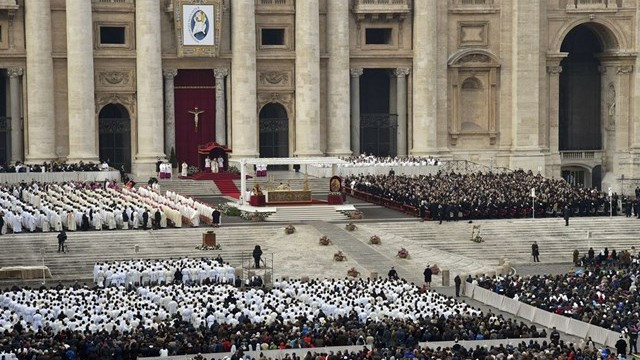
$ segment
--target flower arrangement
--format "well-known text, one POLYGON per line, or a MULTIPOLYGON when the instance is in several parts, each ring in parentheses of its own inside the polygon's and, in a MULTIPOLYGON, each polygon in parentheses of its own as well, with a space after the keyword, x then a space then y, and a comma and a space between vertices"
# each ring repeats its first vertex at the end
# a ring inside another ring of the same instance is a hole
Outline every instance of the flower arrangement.
POLYGON ((483 238, 479 234, 471 238, 471 242, 472 241, 476 243, 480 243, 484 242, 483 238))
POLYGON ((296 228, 292 225, 287 225, 284 230, 285 234, 289 235, 294 233, 296 230, 296 228))
POLYGON ((401 248, 398 252, 396 256, 403 259, 408 259, 409 257, 409 252, 405 248, 401 248))
POLYGON ((363 217, 363 213, 361 211, 357 210, 354 211, 349 214, 349 215, 351 219, 362 219, 363 217))
POLYGON ((195 174, 200 172, 200 169, 196 166, 188 166, 187 171, 187 175, 189 176, 193 176, 195 174))
POLYGON ((265 221, 266 217, 268 214, 258 212, 258 211, 253 212, 243 211, 240 216, 244 219, 247 220, 255 222, 261 222, 265 221))
POLYGON ((195 249, 199 250, 208 251, 217 250, 221 250, 222 248, 220 244, 216 244, 215 246, 210 246, 204 245, 196 246, 195 249))
POLYGON ((381 244, 381 240, 379 236, 375 235, 372 235, 369 240, 369 244, 376 245, 377 245, 381 244))
POLYGON ((330 239, 327 236, 323 235, 319 240, 319 244, 323 246, 327 246, 331 244, 332 243, 330 239))
POLYGON ((360 274, 361 273, 354 268, 356 267, 352 267, 347 271, 347 275, 351 277, 358 277, 360 274))
POLYGON ((349 222, 345 227, 347 231, 353 231, 357 229, 357 227, 353 222, 349 222))
POLYGON ((342 251, 338 251, 337 253, 334 253, 334 261, 343 262, 341 261, 346 261, 346 255, 343 254, 342 251))

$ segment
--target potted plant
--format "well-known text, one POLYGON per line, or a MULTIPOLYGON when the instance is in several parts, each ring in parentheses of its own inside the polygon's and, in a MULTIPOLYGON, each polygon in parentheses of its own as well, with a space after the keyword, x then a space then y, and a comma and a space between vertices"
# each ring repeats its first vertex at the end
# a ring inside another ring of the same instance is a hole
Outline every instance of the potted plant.
POLYGON ((354 266, 347 271, 347 275, 351 277, 358 277, 360 274, 355 268, 354 266))
POLYGON ((362 219, 363 217, 363 213, 361 211, 357 210, 354 211, 350 213, 350 218, 353 219, 362 219))
POLYGON ((403 259, 408 259, 409 257, 409 252, 405 248, 401 248, 398 252, 396 256, 403 259))
POLYGON ((343 254, 342 251, 338 251, 337 253, 334 253, 334 261, 343 262, 341 261, 346 261, 346 255, 343 254))
POLYGON ((326 236, 323 235, 319 240, 319 244, 323 246, 327 246, 331 244, 331 240, 326 236))
POLYGON ((375 235, 372 235, 369 240, 369 244, 377 245, 381 244, 381 240, 379 236, 375 235))
POLYGON ((357 227, 353 222, 349 222, 345 227, 347 231, 353 231, 357 229, 357 227))
POLYGON ((294 226, 292 225, 287 225, 284 230, 287 235, 293 234, 296 230, 294 226))

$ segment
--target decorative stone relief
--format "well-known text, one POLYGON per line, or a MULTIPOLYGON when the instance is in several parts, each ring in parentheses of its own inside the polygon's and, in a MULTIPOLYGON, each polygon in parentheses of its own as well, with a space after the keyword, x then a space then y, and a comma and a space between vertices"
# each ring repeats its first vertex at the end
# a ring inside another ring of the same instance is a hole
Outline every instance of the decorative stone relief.
POLYGON ((294 99, 293 94, 289 93, 269 92, 263 92, 258 94, 258 98, 257 111, 259 113, 263 106, 269 103, 279 103, 283 105, 287 111, 290 118, 293 118, 293 107, 294 99))
POLYGON ((292 81, 291 83, 292 75, 290 71, 267 70, 269 71, 260 71, 258 75, 258 82, 261 87, 269 87, 288 88, 292 88, 292 81))
POLYGON ((488 23, 459 23, 459 46, 463 47, 468 46, 486 46, 488 43, 488 23))
POLYGON ((552 65, 548 66, 547 67, 547 72, 551 74, 559 74, 563 71, 562 66, 557 65, 551 66, 552 65))
POLYGON ((124 106, 128 111, 131 119, 135 119, 136 109, 136 103, 135 94, 105 93, 107 94, 96 94, 96 118, 99 114, 99 113, 104 106, 108 104, 120 104, 124 106))
POLYGON ((461 60, 460 58, 459 63, 490 63, 492 59, 488 56, 483 54, 479 54, 475 53, 477 54, 471 54, 464 56, 461 60))
POLYGON ((633 65, 623 65, 617 67, 617 74, 627 74, 632 72, 633 70, 633 65))
POLYGON ((134 74, 132 69, 120 69, 116 70, 100 70, 96 72, 96 89, 110 89, 129 90, 133 90, 135 83, 134 74))

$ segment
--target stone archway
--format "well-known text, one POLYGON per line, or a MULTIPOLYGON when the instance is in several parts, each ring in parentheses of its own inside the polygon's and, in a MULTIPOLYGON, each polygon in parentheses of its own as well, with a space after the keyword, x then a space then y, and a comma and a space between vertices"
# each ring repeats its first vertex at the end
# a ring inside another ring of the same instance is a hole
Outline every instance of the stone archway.
POLYGON ((275 157, 289 157, 289 118, 286 109, 282 104, 275 102, 264 104, 259 113, 259 151, 260 157, 270 158, 275 157))
POLYGON ((98 116, 99 136, 99 156, 102 161, 108 161, 112 167, 119 169, 124 166, 125 172, 131 171, 131 119, 128 110, 121 104, 106 104, 100 111, 98 116))

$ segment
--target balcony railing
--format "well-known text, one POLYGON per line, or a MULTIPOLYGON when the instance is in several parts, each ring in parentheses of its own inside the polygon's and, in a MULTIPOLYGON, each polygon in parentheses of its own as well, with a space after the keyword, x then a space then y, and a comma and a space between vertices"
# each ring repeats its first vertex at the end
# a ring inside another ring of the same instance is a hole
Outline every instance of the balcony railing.
POLYGON ((618 5, 616 0, 567 0, 566 8, 570 10, 572 9, 583 10, 611 9, 616 10, 618 9, 618 5))
POLYGON ((560 151, 561 160, 563 164, 581 164, 591 166, 602 165, 604 152, 600 150, 588 150, 584 151, 574 150, 572 151, 560 151))
POLYGON ((478 5, 482 6, 487 5, 493 5, 494 1, 495 0, 453 0, 453 4, 455 5, 470 6, 478 5))
POLYGON ((353 13, 360 15, 391 14, 406 14, 410 12, 409 0, 355 0, 354 4, 353 13))

